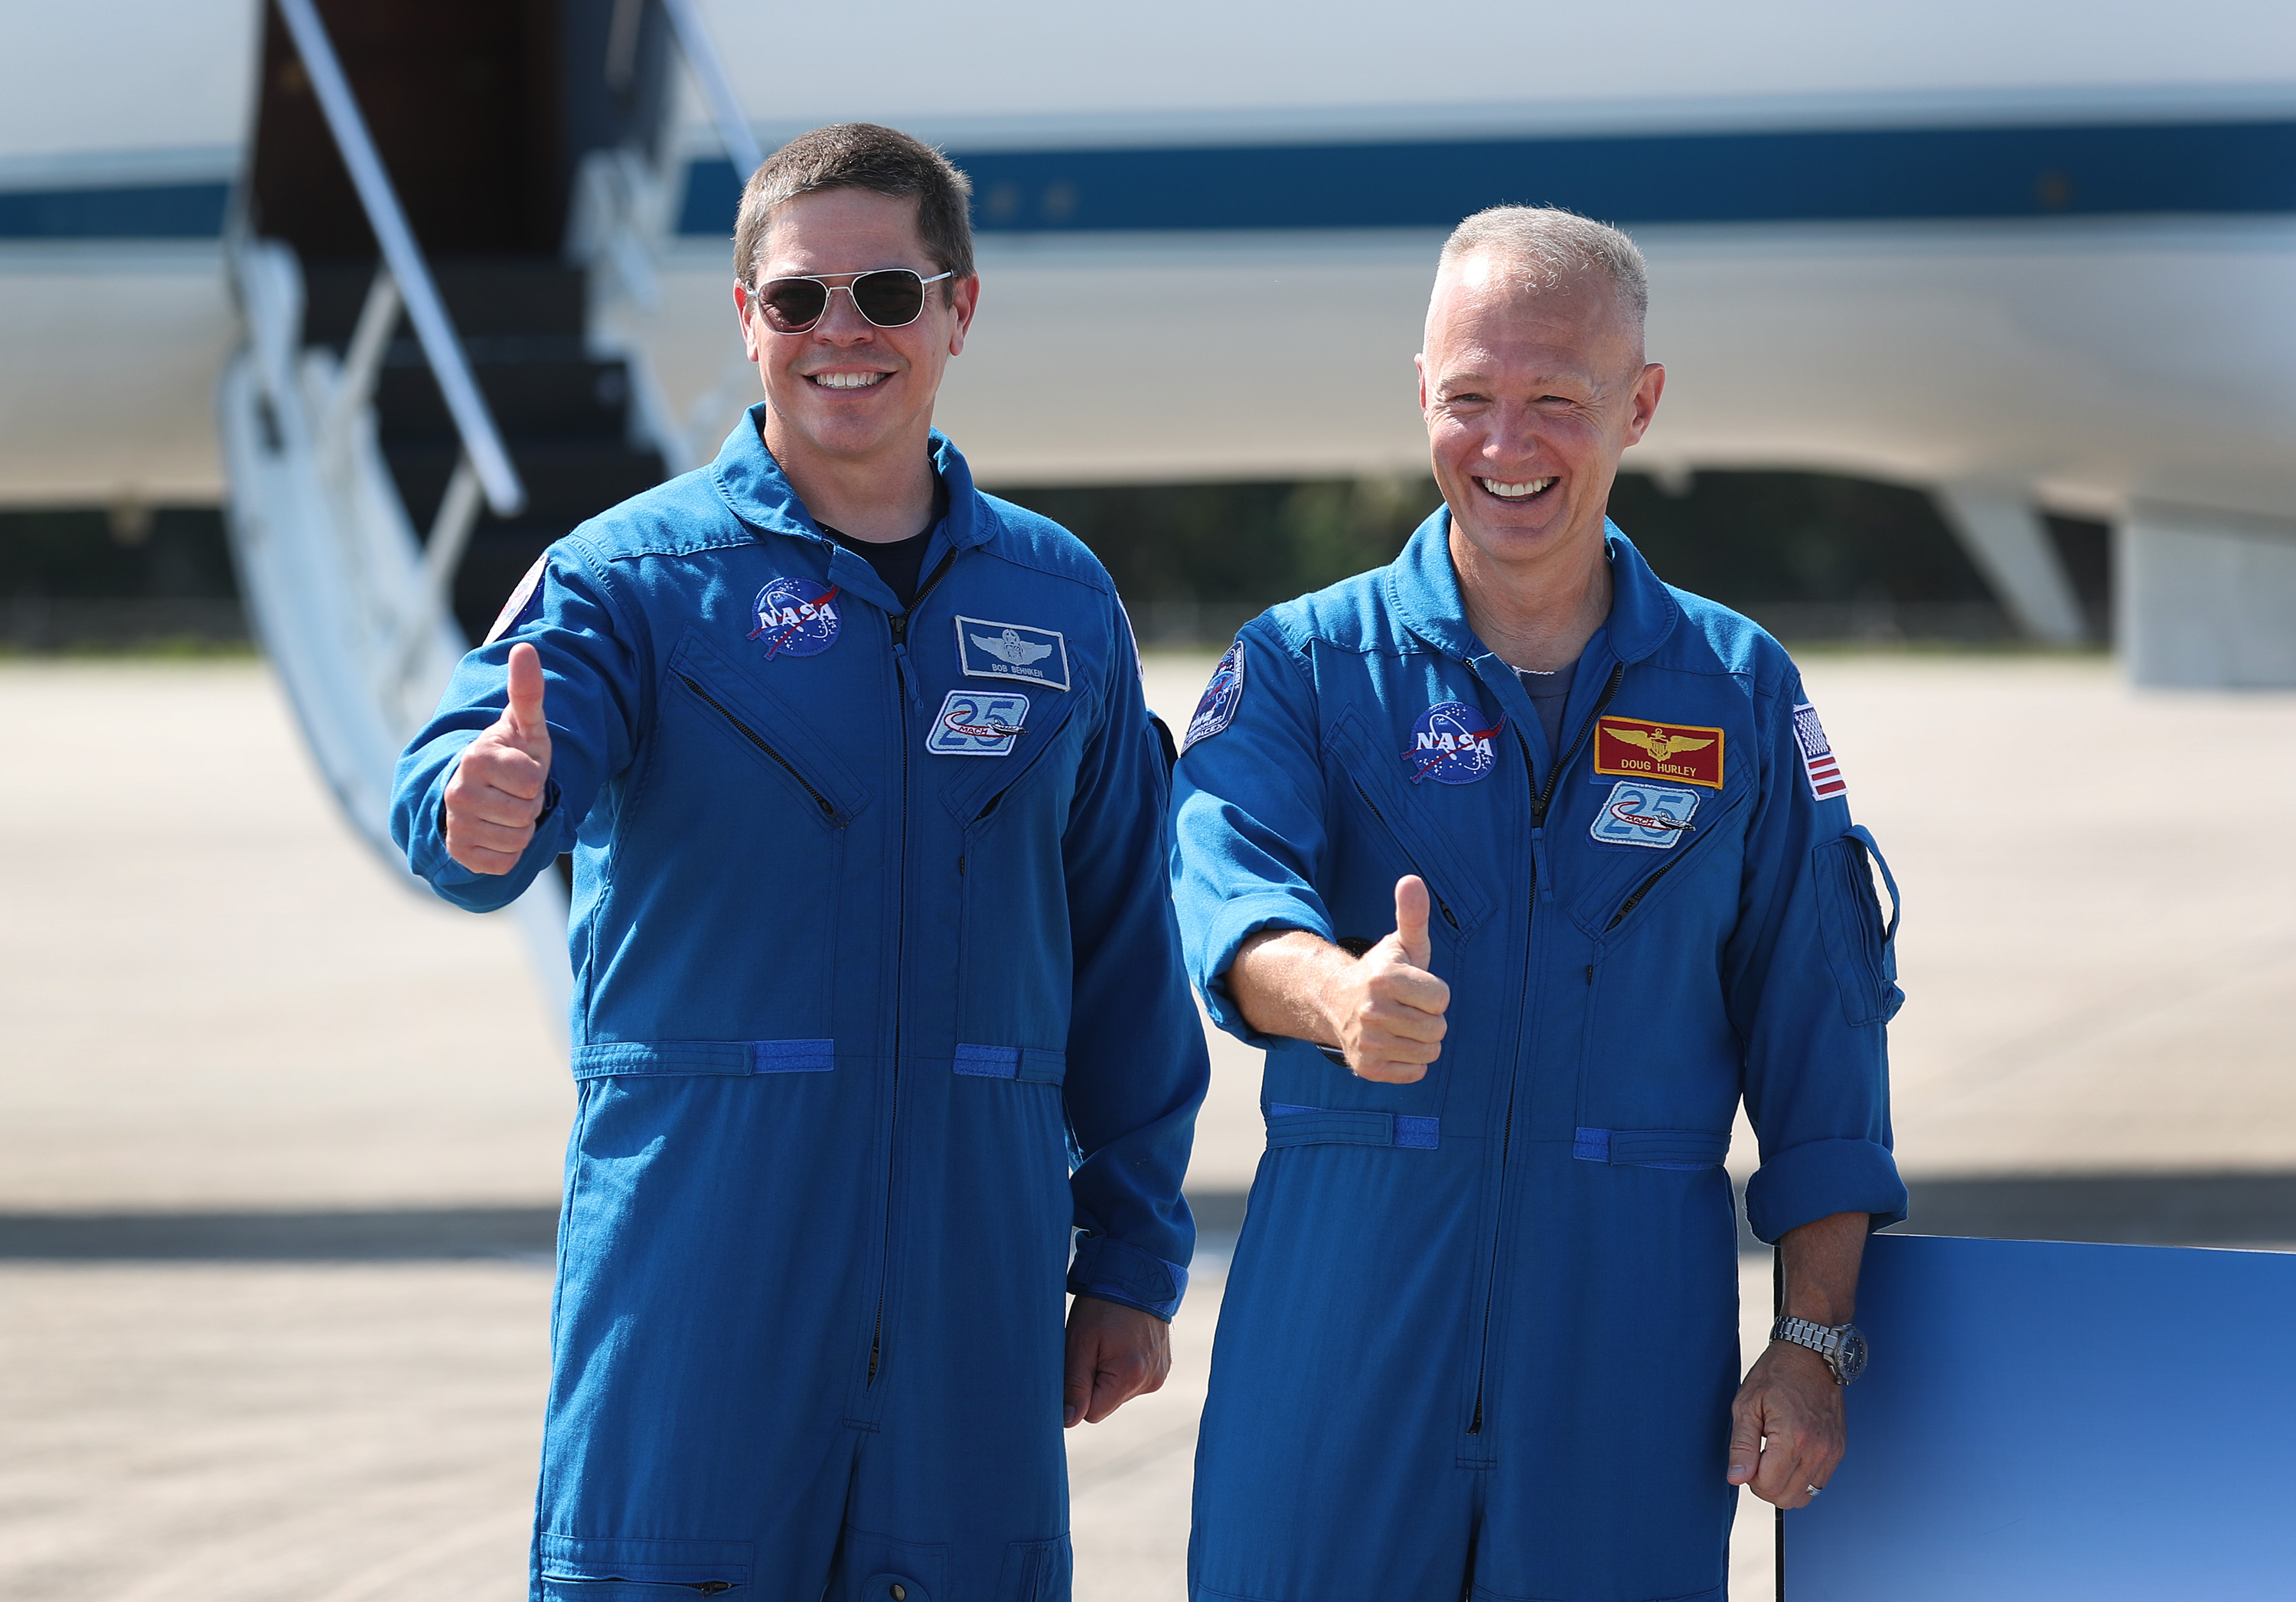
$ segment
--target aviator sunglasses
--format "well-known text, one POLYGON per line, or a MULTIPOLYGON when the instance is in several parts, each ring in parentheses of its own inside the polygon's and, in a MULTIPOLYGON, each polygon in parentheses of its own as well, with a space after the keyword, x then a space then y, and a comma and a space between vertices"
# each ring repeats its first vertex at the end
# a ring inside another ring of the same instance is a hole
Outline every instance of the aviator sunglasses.
POLYGON ((949 271, 927 278, 908 268, 890 268, 854 274, 849 285, 825 283, 823 277, 844 277, 847 274, 768 278, 752 292, 752 300, 768 327, 778 333, 801 333, 813 328, 825 314, 833 291, 845 289, 862 316, 877 327, 889 329, 905 326, 917 320, 923 308, 925 286, 954 276, 949 271))

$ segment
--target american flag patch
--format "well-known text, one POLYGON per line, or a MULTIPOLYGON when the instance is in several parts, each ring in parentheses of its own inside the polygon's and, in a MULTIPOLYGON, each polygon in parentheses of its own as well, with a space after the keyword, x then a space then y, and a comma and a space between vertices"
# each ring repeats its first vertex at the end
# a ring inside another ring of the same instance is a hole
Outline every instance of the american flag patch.
POLYGON ((1846 795, 1847 786, 1815 708, 1804 702, 1793 710, 1794 731, 1814 798, 1822 801, 1846 795))

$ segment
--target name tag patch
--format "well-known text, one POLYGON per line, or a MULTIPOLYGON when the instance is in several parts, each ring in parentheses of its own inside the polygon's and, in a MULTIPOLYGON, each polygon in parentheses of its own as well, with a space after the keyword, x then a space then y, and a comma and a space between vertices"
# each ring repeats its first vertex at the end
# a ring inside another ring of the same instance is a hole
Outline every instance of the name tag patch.
POLYGON ((1675 725, 1623 716, 1605 716, 1598 720, 1595 735, 1594 773, 1598 776, 1640 778, 1720 789, 1724 784, 1725 731, 1718 727, 1675 725))
POLYGON ((1794 732, 1814 799, 1823 801, 1846 796, 1847 785, 1814 706, 1803 702, 1793 710, 1794 732))
POLYGON ((780 655, 808 658, 829 649, 838 636, 841 622, 835 602, 840 589, 793 575, 774 579, 758 592, 752 607, 756 625, 747 638, 764 641, 766 660, 780 655))
POLYGON ((1638 781, 1624 781, 1614 785, 1589 830, 1595 842, 1669 850, 1695 826, 1690 821, 1703 798, 1696 791, 1656 785, 1638 781))
POLYGON ((1028 695, 1020 693, 958 690, 949 692, 927 735, 925 744, 928 753, 958 756, 1002 757, 1010 755, 1022 730, 1030 706, 1028 695))
POLYGON ((1431 777, 1439 784, 1462 785, 1480 781, 1496 768, 1496 752, 1491 740, 1504 728, 1504 717, 1487 728, 1485 715, 1464 702, 1449 701, 1434 704, 1415 720, 1412 745, 1402 755, 1412 768, 1411 782, 1415 785, 1431 777))
POLYGON ((1057 631, 958 616, 955 620, 960 670, 966 676, 1023 680, 1064 692, 1070 688, 1070 676, 1063 634, 1057 631))
POLYGON ((1237 712, 1244 686, 1245 670, 1242 643, 1240 637, 1234 642, 1215 668, 1179 744, 1183 754, 1197 742, 1226 729, 1237 712))

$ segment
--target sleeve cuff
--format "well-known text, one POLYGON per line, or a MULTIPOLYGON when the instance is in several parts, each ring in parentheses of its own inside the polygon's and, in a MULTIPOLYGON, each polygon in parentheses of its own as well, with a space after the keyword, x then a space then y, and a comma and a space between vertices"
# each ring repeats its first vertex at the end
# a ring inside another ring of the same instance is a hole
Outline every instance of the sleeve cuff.
POLYGON ((1906 1192, 1889 1148, 1875 1142, 1855 1138, 1809 1142, 1775 1154, 1751 1176, 1745 1189, 1748 1224, 1758 1239, 1769 1244, 1797 1227, 1842 1212, 1865 1212, 1873 1215, 1874 1229, 1900 1221, 1906 1216, 1906 1192))
POLYGON ((1292 895, 1273 893, 1241 897, 1223 903, 1213 919, 1203 946, 1207 956, 1204 998, 1207 1012, 1215 1025, 1252 1046, 1267 1049, 1276 1039, 1253 1030, 1244 1018, 1226 982, 1226 974, 1242 944, 1256 933, 1273 929, 1306 931, 1328 941, 1335 940, 1323 908, 1292 895))
POLYGON ((1113 1239, 1095 1235, 1078 1237, 1066 1286, 1074 1294, 1087 1295, 1128 1305, 1168 1321, 1176 1314, 1188 1283, 1186 1269, 1113 1239))

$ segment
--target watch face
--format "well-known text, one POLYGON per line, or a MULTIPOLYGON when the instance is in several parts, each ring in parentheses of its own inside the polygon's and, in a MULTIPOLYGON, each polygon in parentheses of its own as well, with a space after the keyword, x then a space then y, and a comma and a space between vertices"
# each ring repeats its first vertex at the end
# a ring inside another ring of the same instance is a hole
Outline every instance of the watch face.
POLYGON ((1841 1383, 1846 1384, 1857 1378, 1866 1367, 1869 1352, 1866 1338, 1855 1325, 1842 1327, 1840 1332, 1837 1358, 1841 1383))

